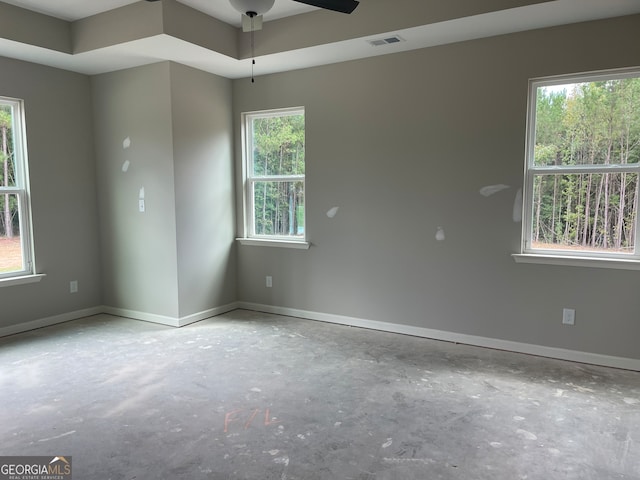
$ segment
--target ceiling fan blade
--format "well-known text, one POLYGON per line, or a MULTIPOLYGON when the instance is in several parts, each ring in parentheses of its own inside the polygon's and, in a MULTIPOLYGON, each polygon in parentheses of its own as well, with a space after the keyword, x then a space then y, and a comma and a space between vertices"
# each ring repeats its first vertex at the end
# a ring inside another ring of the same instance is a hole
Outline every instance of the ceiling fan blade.
POLYGON ((354 0, 293 0, 295 1, 313 6, 348 14, 352 13, 358 5, 360 1, 354 0))

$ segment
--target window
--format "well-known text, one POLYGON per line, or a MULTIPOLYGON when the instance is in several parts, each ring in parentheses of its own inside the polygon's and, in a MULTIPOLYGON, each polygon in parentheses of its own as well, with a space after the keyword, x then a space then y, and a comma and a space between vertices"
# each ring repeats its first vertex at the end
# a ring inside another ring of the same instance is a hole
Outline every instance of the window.
POLYGON ((27 184, 27 171, 24 132, 24 120, 22 102, 15 99, 0 97, 0 280, 10 277, 24 276, 33 273, 32 251, 30 238, 31 228, 29 210, 29 202, 27 184))
POLYGON ((303 108, 293 108, 247 113, 243 114, 244 126, 244 148, 245 234, 245 238, 305 243, 305 117, 303 108))
POLYGON ((640 253, 637 248, 638 226, 637 220, 640 166, 640 69, 538 79, 530 82, 527 154, 524 195, 523 254, 639 261, 640 253))

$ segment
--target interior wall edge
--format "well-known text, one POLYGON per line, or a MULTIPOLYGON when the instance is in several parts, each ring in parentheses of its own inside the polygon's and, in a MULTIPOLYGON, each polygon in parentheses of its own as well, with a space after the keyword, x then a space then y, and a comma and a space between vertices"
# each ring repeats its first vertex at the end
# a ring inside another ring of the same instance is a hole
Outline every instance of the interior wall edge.
POLYGON ((580 363, 636 371, 640 371, 640 359, 612 356, 553 347, 511 341, 426 328, 338 315, 303 310, 241 301, 238 308, 249 310, 301 318, 302 319, 338 324, 342 325, 407 335, 480 347, 506 351, 580 363))

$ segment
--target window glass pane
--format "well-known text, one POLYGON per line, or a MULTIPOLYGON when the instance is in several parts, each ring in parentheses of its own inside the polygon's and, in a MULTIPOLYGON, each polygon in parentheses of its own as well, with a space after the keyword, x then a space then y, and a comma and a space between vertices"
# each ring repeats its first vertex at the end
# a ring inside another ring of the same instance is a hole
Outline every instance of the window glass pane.
POLYGON ((253 150, 253 176, 276 175, 303 175, 305 171, 305 125, 303 113, 294 115, 272 116, 253 118, 251 123, 252 127, 253 150))
POLYGON ((14 132, 13 123, 13 109, 11 105, 0 105, 0 189, 3 187, 16 187, 16 181, 15 151, 13 137, 14 132))
POLYGON ((601 174, 589 173, 561 175, 535 175, 532 202, 531 244, 533 249, 556 249, 582 251, 596 251, 612 253, 634 253, 635 236, 636 209, 638 190, 638 173, 615 173, 601 174))
POLYGON ((290 182, 265 182, 255 181, 254 186, 254 211, 255 235, 269 235, 299 237, 304 237, 305 220, 304 215, 304 185, 302 181, 290 182))
POLYGON ((539 166, 628 164, 640 162, 640 78, 627 78, 602 81, 573 83, 564 85, 537 87, 535 131, 535 152, 534 165, 539 166))
POLYGON ((11 272, 24 270, 22 246, 20 232, 20 224, 18 198, 17 194, 0 194, 0 274, 11 272))

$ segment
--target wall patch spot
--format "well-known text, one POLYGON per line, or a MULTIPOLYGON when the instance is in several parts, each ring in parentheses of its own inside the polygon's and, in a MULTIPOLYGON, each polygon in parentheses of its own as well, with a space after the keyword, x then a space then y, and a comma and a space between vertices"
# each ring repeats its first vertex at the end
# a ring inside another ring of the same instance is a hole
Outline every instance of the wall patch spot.
POLYGON ((516 223, 520 223, 522 220, 522 212, 523 206, 522 189, 519 189, 516 194, 513 207, 513 221, 516 223))
POLYGON ((339 209, 340 208, 336 206, 336 207, 331 208, 326 214, 328 218, 334 218, 336 215, 339 209))
POLYGON ((127 172, 130 166, 130 162, 131 161, 127 160, 123 163, 122 168, 122 172, 125 173, 127 172))
POLYGON ((480 194, 486 197, 488 197, 497 193, 503 190, 510 188, 510 186, 509 185, 501 184, 497 184, 495 185, 489 185, 481 188, 479 191, 480 194))
POLYGON ((131 140, 130 137, 126 137, 123 141, 123 149, 127 149, 130 148, 131 144, 131 140))
POLYGON ((441 242, 445 240, 446 237, 445 234, 443 227, 439 226, 438 225, 436 234, 435 236, 436 240, 441 242))

